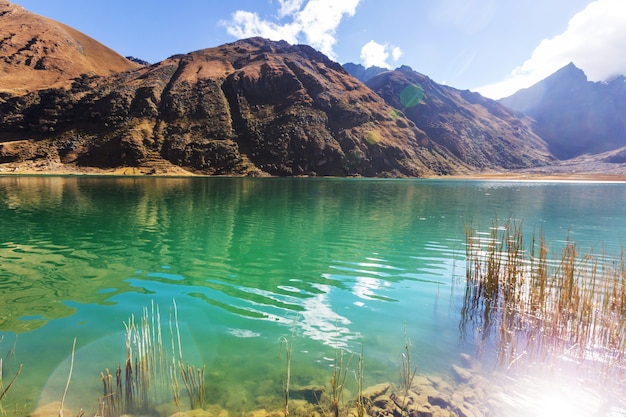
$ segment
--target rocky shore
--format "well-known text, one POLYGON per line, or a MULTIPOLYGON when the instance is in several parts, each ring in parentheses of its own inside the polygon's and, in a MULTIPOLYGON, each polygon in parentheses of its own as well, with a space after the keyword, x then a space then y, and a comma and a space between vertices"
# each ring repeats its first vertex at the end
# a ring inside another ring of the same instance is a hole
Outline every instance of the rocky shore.
MULTIPOLYGON (((291 386, 287 414, 282 396, 261 396, 246 405, 246 411, 230 410, 227 405, 209 404, 197 409, 182 411, 172 403, 162 404, 143 414, 158 417, 236 417, 286 417, 417 417, 511 417, 577 415, 626 416, 626 405, 624 387, 608 385, 601 386, 590 381, 551 374, 555 378, 536 375, 532 377, 499 373, 485 374, 469 355, 462 355, 459 364, 451 364, 448 372, 441 374, 416 374, 409 388, 386 382, 364 388, 360 404, 352 393, 341 400, 338 409, 332 409, 332 395, 323 385, 291 386)), ((55 402, 36 409, 29 417, 53 417, 82 415, 74 410, 60 410, 61 402, 55 402)))

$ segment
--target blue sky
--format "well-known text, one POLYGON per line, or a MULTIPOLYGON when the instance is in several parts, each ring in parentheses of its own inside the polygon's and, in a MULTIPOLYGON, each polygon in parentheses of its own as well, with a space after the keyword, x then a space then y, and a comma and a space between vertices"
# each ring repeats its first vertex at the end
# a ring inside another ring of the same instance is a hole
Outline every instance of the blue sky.
POLYGON ((499 98, 531 85, 572 61, 583 69, 592 81, 602 81, 618 74, 626 74, 626 0, 291 0, 180 0, 176 1, 110 0, 13 0, 26 9, 72 26, 124 55, 131 55, 154 63, 173 55, 233 42, 238 38, 256 35, 312 45, 340 63, 352 62, 394 68, 405 64, 438 82, 462 89, 470 89, 492 98, 499 98))

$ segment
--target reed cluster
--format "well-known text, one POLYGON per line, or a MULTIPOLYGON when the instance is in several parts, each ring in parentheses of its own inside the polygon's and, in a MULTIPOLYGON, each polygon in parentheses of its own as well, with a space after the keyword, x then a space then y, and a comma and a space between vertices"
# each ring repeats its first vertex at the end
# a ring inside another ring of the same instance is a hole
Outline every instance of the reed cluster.
POLYGON ((417 371, 417 367, 412 367, 411 362, 411 353, 412 349, 411 342, 407 335, 406 329, 406 325, 405 323, 404 332, 404 351, 401 356, 402 360, 401 374, 402 382, 402 388, 403 394, 401 410, 403 416, 408 416, 407 406, 408 404, 409 392, 411 388, 417 371))
POLYGON ((343 400, 343 394, 349 369, 349 365, 351 360, 351 356, 344 365, 345 352, 337 348, 335 351, 335 355, 334 362, 332 367, 330 383, 330 406, 332 417, 339 417, 341 407, 343 400))
POLYGON ((116 417, 126 414, 145 414, 161 403, 172 398, 180 411, 182 407, 180 397, 182 391, 180 381, 188 395, 190 410, 204 406, 204 367, 197 368, 184 361, 180 335, 176 302, 170 312, 169 331, 171 350, 165 349, 159 308, 153 304, 150 310, 144 308, 142 317, 139 323, 134 322, 136 317, 132 316, 124 323, 126 330, 126 359, 123 367, 119 364, 113 376, 107 368, 101 375, 103 386, 103 396, 99 403, 100 407, 98 415, 102 417, 116 417))
POLYGON ((496 220, 488 233, 475 232, 471 224, 466 226, 466 284, 460 326, 462 336, 466 338, 469 331, 479 334, 479 347, 490 341, 495 343, 499 364, 511 367, 525 361, 551 365, 565 357, 580 364, 602 364, 604 376, 619 373, 623 379, 625 371, 626 335, 626 271, 623 248, 619 256, 595 255, 591 252, 581 254, 575 242, 567 238, 558 256, 551 259, 543 233, 532 236, 529 246, 525 245, 522 223, 509 220, 500 226, 496 220))
POLYGON ((364 352, 362 346, 361 352, 358 356, 357 361, 357 367, 354 373, 353 371, 357 387, 356 412, 356 417, 364 417, 366 413, 366 405, 363 393, 364 367, 364 352))

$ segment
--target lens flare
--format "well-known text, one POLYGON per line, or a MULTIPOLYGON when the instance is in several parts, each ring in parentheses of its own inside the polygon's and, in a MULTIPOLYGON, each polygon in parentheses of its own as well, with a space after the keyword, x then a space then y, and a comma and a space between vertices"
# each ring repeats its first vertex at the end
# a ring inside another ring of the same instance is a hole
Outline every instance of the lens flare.
POLYGON ((405 109, 413 107, 421 103, 422 99, 424 95, 424 91, 422 87, 418 84, 410 84, 404 88, 400 94, 400 101, 402 105, 405 109))

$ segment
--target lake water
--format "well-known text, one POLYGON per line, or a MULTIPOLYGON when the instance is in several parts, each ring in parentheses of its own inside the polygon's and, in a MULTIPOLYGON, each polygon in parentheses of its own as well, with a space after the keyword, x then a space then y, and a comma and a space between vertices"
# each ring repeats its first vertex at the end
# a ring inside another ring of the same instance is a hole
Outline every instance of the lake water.
MULTIPOLYGON (((124 363, 126 356, 125 324, 133 314, 138 322, 144 308, 157 309, 168 333, 175 302, 185 360, 206 368, 209 401, 237 411, 254 409, 254 397, 280 395, 285 371, 284 339, 293 344, 291 371, 294 385, 325 384, 337 349, 364 354, 366 385, 385 381, 398 382, 405 338, 410 339, 411 358, 419 373, 447 373, 462 353, 475 354, 474 341, 460 339, 459 323, 465 282, 465 226, 488 230, 496 218, 521 220, 528 235, 542 230, 555 253, 568 236, 581 247, 618 255, 626 238, 626 183, 468 181, 452 180, 176 178, 0 177, 0 353, 4 361, 4 386, 20 364, 24 367, 3 406, 17 402, 28 410, 61 399, 67 381, 74 338, 76 343, 73 373, 66 403, 75 408, 95 409, 103 388, 99 373, 124 363)), ((489 354, 477 358, 490 366, 489 354)))

